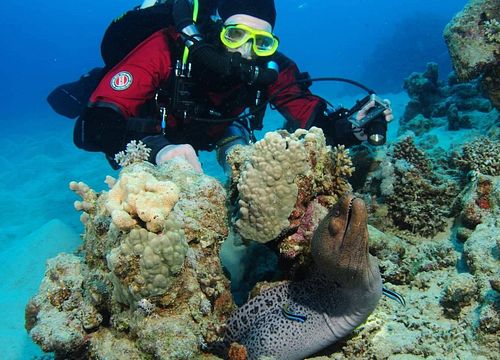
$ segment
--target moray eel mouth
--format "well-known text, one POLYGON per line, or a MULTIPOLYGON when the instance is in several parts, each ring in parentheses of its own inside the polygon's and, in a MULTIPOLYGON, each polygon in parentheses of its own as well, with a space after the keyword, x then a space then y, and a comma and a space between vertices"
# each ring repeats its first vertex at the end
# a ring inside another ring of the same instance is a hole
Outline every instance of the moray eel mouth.
POLYGON ((342 239, 341 247, 343 247, 345 242, 349 242, 348 246, 351 248, 355 245, 354 242, 358 242, 357 246, 360 246, 368 251, 368 236, 363 236, 363 232, 367 227, 367 219, 368 215, 365 203, 362 199, 358 198, 351 194, 347 198, 344 206, 346 207, 345 212, 345 226, 344 235, 342 239))
POLYGON ((347 194, 340 202, 341 212, 341 216, 331 219, 330 225, 338 226, 338 222, 342 223, 343 230, 338 233, 335 239, 339 242, 336 254, 337 262, 337 268, 345 274, 347 279, 355 279, 359 280, 366 277, 370 271, 371 265, 369 259, 368 238, 367 219, 368 215, 365 203, 362 199, 356 197, 352 194, 347 194))
POLYGON ((313 257, 319 268, 333 275, 339 276, 345 280, 357 278, 365 277, 371 266, 369 258, 368 245, 367 213, 366 206, 363 200, 355 197, 352 193, 346 193, 329 212, 320 224, 313 238, 312 249, 313 257))

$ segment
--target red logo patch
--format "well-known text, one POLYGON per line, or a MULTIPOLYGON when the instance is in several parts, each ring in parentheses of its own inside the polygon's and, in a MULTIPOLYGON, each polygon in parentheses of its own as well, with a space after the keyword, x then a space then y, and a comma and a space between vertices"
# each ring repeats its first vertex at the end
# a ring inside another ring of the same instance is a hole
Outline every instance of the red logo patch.
POLYGON ((113 89, 119 91, 125 90, 125 89, 129 88, 133 81, 133 77, 132 76, 129 72, 125 71, 121 71, 112 77, 110 84, 113 89))

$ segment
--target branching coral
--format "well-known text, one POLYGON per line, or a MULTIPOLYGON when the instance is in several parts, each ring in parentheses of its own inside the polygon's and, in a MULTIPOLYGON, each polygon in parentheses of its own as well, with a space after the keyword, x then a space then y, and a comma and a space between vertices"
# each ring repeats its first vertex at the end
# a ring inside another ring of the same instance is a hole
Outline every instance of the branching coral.
POLYGON ((394 146, 393 155, 395 159, 399 159, 407 161, 409 164, 420 172, 425 175, 429 175, 432 169, 430 161, 423 151, 422 151, 416 147, 414 142, 414 138, 410 136, 405 137, 394 146))
POLYGON ((393 192, 386 198, 389 209, 389 215, 397 226, 425 236, 432 236, 443 229, 450 212, 449 208, 457 190, 453 183, 440 180, 432 171, 432 164, 426 154, 416 147, 411 137, 407 137, 395 144, 393 154, 395 169, 394 173, 393 192))
POLYGON ((390 216, 398 227, 426 236, 432 236, 443 229, 446 223, 446 219, 449 215, 449 207, 456 190, 449 184, 443 184, 437 185, 422 177, 420 173, 414 170, 404 171, 396 170, 396 180, 394 184, 394 190, 393 194, 387 197, 390 216))
POLYGON ((495 43, 500 43, 500 22, 496 19, 492 19, 485 21, 483 24, 485 36, 488 41, 495 43))
POLYGON ((500 175, 500 141, 496 140, 491 140, 485 137, 482 137, 464 145, 461 150, 461 153, 454 154, 454 160, 461 168, 467 172, 473 170, 481 173, 485 175, 489 175, 496 176, 500 175))
POLYGON ((151 150, 141 141, 132 140, 131 142, 127 144, 125 151, 121 151, 115 155, 114 159, 120 166, 124 167, 139 162, 146 161, 149 157, 151 150))

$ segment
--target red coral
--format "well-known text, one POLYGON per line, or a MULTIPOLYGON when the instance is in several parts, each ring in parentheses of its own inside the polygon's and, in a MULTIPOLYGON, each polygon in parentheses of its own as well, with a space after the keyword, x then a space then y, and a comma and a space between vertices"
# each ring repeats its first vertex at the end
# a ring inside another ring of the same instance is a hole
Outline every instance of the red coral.
POLYGON ((488 198, 482 197, 480 198, 476 200, 476 204, 477 204, 479 208, 486 210, 492 209, 489 201, 488 198))
POLYGON ((491 209, 491 205, 490 202, 489 197, 491 194, 492 188, 493 186, 491 181, 487 179, 479 179, 477 187, 477 198, 475 201, 478 207, 482 209, 487 210, 491 209))

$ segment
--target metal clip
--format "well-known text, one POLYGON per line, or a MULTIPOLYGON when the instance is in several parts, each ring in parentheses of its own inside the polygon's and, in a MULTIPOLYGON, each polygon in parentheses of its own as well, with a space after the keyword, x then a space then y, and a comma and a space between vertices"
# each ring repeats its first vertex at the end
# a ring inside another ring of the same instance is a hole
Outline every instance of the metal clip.
POLYGON ((161 125, 162 135, 165 135, 166 133, 167 114, 167 111, 165 107, 160 107, 161 121, 161 125))
POLYGON ((256 106, 260 105, 262 98, 261 90, 257 90, 256 95, 255 104, 256 106))

